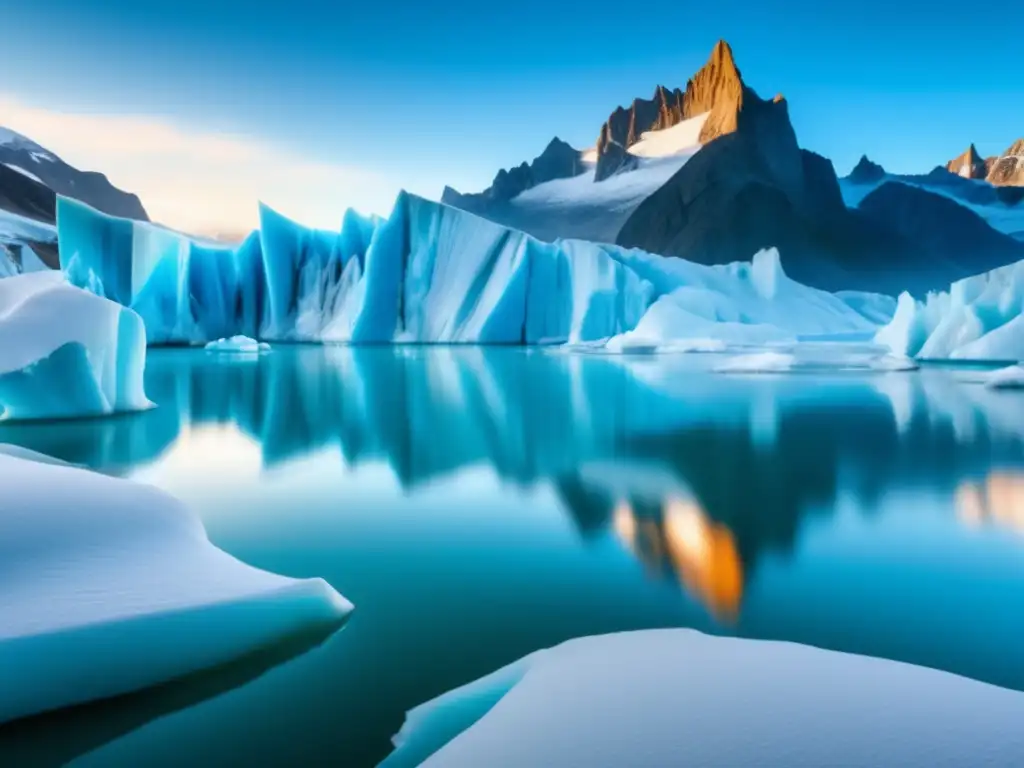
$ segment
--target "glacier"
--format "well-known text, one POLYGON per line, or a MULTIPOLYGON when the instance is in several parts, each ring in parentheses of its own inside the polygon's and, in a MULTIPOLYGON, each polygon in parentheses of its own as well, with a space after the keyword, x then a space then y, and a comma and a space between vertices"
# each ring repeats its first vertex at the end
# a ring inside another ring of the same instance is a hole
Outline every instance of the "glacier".
POLYGON ((899 298, 895 314, 890 322, 878 332, 875 340, 901 355, 923 359, 950 359, 970 361, 1013 362, 1024 360, 1024 262, 1018 262, 983 274, 964 279, 952 284, 948 292, 931 293, 921 302, 904 292, 899 298))
POLYGON ((389 219, 368 218, 348 210, 338 233, 308 229, 261 204, 259 229, 237 248, 203 243, 152 224, 109 217, 75 201, 60 197, 57 208, 61 264, 72 283, 131 308, 143 317, 149 344, 199 344, 240 335, 267 342, 554 344, 600 342, 618 337, 624 349, 651 337, 659 342, 719 338, 742 345, 824 334, 873 335, 880 323, 843 298, 798 284, 783 273, 776 250, 758 253, 751 263, 705 266, 610 245, 572 240, 545 243, 472 214, 402 192, 389 219))
POLYGON ((59 271, 18 274, 0 281, 0 420, 59 418, 90 416, 145 409, 152 405, 146 396, 143 381, 147 343, 142 320, 137 313, 69 284, 59 271))
POLYGON ((4 491, 0 509, 0 711, 1 723, 56 709, 136 691, 221 665, 305 631, 334 632, 353 606, 321 579, 291 579, 247 566, 211 544, 198 517, 172 497, 152 487, 87 471, 23 449, 0 445, 0 484, 4 491))
POLYGON ((484 766, 586 765, 595 768, 629 765, 782 765, 805 768, 842 763, 846 765, 914 765, 947 766, 1016 764, 1024 749, 1019 723, 1024 713, 1024 694, 933 669, 789 643, 711 636, 689 629, 657 629, 579 638, 535 653, 408 712, 403 729, 394 737, 395 751, 381 764, 382 768, 484 766))

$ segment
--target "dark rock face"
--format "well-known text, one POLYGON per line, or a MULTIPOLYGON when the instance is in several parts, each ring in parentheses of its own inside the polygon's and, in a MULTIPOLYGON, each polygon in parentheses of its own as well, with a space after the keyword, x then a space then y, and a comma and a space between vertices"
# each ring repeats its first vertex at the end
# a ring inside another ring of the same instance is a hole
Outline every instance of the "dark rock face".
MULTIPOLYGON (((114 187, 103 174, 89 171, 81 171, 69 165, 52 153, 24 137, 14 134, 4 133, 12 137, 0 143, 0 164, 8 164, 22 169, 36 177, 54 193, 79 200, 105 213, 138 220, 149 221, 148 216, 138 197, 114 187)), ((3 191, 8 196, 14 195, 14 191, 3 191)))
MULTIPOLYGON (((763 248, 778 247, 788 274, 795 279, 824 287, 857 288, 840 261, 823 257, 836 222, 845 220, 845 206, 829 192, 814 211, 832 221, 832 226, 817 227, 812 209, 804 209, 779 185, 755 138, 740 132, 720 137, 703 148, 666 184, 642 203, 621 229, 617 243, 707 264, 720 264, 746 260, 763 248)), ((815 159, 807 158, 815 188, 839 190, 837 181, 823 179, 825 167, 815 159)))
POLYGON ((965 152, 947 163, 945 167, 951 173, 967 179, 986 179, 988 172, 986 162, 978 153, 974 144, 971 144, 965 152))
POLYGON ((556 136, 540 155, 530 163, 525 163, 507 170, 503 169, 498 172, 489 188, 480 194, 462 194, 447 186, 442 196, 443 203, 471 210, 468 206, 474 206, 478 208, 491 201, 509 201, 524 191, 545 182, 575 176, 583 172, 582 153, 556 136))
POLYGON ((52 189, 0 163, 0 209, 42 222, 54 224, 55 214, 56 196, 52 189))
POLYGON ((804 151, 804 202, 789 196, 753 138, 739 131, 709 143, 668 182, 639 206, 620 231, 618 243, 710 265, 747 260, 761 248, 778 247, 785 270, 795 280, 829 290, 854 289, 896 293, 906 289, 917 292, 946 287, 952 281, 1024 258, 1020 243, 992 229, 976 214, 944 196, 890 181, 868 195, 857 210, 846 209, 837 194, 838 186, 830 162, 804 151))
POLYGON ((814 217, 821 219, 823 223, 842 216, 845 211, 845 205, 834 166, 830 160, 809 150, 801 149, 806 205, 808 213, 814 217))
POLYGON ((971 210, 941 195, 898 182, 887 182, 867 196, 858 206, 858 210, 875 222, 887 227, 920 246, 937 265, 946 265, 952 275, 959 271, 962 277, 977 274, 1023 259, 1024 247, 1013 238, 997 231, 971 210))
POLYGON ((1024 185, 1024 138, 1017 140, 1001 157, 993 159, 987 177, 989 182, 996 185, 1024 185))
POLYGON ((847 178, 852 184, 873 184, 882 181, 886 176, 886 171, 882 166, 873 162, 865 155, 864 155, 847 178))

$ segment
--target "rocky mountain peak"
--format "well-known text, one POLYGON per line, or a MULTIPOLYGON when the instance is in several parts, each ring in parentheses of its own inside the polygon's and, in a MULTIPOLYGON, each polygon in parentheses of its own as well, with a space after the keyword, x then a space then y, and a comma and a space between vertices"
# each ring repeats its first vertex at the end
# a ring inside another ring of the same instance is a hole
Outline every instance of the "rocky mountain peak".
POLYGON ((947 163, 945 167, 948 171, 964 178, 977 179, 985 179, 988 173, 986 162, 979 154, 973 142, 965 152, 947 163))
POLYGON ((706 64, 688 81, 684 97, 684 119, 710 112, 701 134, 701 141, 705 143, 719 136, 736 130, 737 113, 742 106, 745 88, 740 71, 736 64, 731 47, 721 39, 715 46, 706 64))
POLYGON ((1024 186, 1024 137, 1012 144, 1000 157, 993 159, 989 167, 987 178, 989 182, 995 185, 1024 186))
POLYGON ((635 99, 629 109, 618 107, 601 129, 597 143, 597 166, 594 179, 599 182, 619 171, 631 168, 628 149, 639 140, 644 132, 665 129, 692 118, 707 114, 699 135, 700 144, 706 144, 720 137, 740 130, 741 112, 748 106, 777 105, 776 116, 788 118, 786 102, 780 93, 770 102, 762 100, 746 86, 730 45, 722 39, 714 47, 705 65, 688 80, 685 90, 658 87, 652 99, 635 99))
POLYGON ((849 182, 856 184, 868 184, 875 183, 884 179, 887 173, 882 166, 872 161, 864 154, 848 177, 849 182))

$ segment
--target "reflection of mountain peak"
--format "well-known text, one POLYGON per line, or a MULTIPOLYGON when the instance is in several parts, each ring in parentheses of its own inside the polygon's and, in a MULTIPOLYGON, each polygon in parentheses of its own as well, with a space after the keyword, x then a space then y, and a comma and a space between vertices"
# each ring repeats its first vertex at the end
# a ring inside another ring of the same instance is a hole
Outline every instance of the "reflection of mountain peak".
POLYGON ((717 618, 732 621, 738 616, 744 588, 744 570, 732 532, 725 526, 711 521, 695 501, 672 497, 666 500, 654 515, 639 514, 630 501, 622 501, 615 507, 612 524, 617 537, 647 565, 655 571, 668 570, 674 574, 688 594, 697 599, 717 618))

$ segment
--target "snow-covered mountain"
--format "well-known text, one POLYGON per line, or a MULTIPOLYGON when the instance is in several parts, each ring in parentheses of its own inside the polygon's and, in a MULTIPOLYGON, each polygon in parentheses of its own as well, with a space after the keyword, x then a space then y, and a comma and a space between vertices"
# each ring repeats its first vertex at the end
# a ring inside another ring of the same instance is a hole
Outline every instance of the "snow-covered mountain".
MULTIPOLYGON (((877 206, 858 207, 859 202, 889 177, 879 166, 863 165, 841 186, 830 160, 800 147, 783 98, 762 99, 745 83, 728 44, 719 41, 705 65, 688 82, 685 90, 658 87, 652 99, 635 99, 629 108, 618 107, 601 127, 595 148, 581 151, 560 143, 558 173, 537 173, 538 168, 552 169, 553 144, 533 163, 499 175, 490 189, 473 196, 446 189, 442 201, 547 241, 570 238, 612 243, 705 264, 723 264, 747 259, 762 248, 778 248, 787 273, 800 282, 829 290, 853 289, 893 293, 939 289, 953 281, 1024 257, 1012 242, 996 233, 985 234, 986 220, 1006 235, 1016 232, 1016 225, 993 222, 1003 211, 952 210, 952 218, 942 218, 944 203, 910 192, 888 190, 885 195, 907 197, 897 209, 914 213, 910 221, 898 221, 877 206), (972 214, 981 215, 980 227, 972 214)), ((986 183, 992 202, 1012 199, 1014 192, 998 192, 986 183)), ((971 186, 977 183, 942 170, 944 175, 971 186)))
POLYGON ((148 215, 137 196, 114 187, 103 173, 80 170, 68 164, 55 154, 28 138, 11 130, 0 127, 0 207, 12 212, 53 223, 54 195, 58 194, 80 200, 101 211, 111 214, 139 220, 148 220, 148 215), (15 175, 49 190, 49 203, 41 207, 37 201, 23 198, 19 191, 11 189, 15 175))
MULTIPOLYGON (((953 200, 962 208, 971 212, 983 220, 994 230, 1024 242, 1024 187, 1010 186, 996 186, 984 179, 975 179, 939 166, 927 174, 891 174, 864 156, 851 174, 841 180, 840 187, 846 204, 854 208, 886 182, 895 182, 953 200)), ((938 232, 963 228, 944 218, 931 222, 938 232)), ((953 209, 952 213, 962 220, 962 214, 953 209)), ((952 162, 953 167, 964 168, 952 162)))

